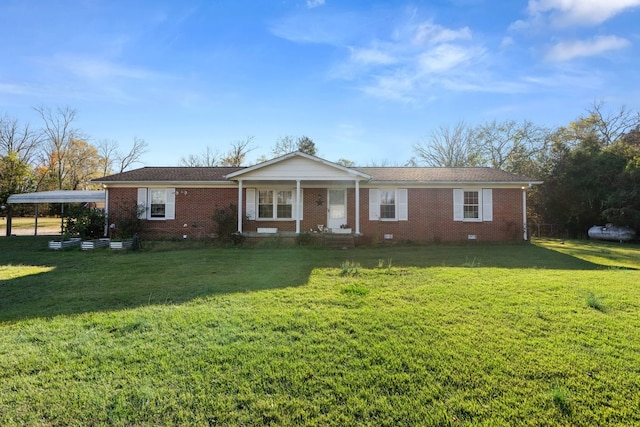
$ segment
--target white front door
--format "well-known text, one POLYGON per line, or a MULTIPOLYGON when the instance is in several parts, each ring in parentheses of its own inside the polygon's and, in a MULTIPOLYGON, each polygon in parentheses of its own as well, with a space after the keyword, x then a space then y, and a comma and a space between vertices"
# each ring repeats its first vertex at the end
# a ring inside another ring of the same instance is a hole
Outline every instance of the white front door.
POLYGON ((346 189, 329 189, 327 199, 328 201, 327 206, 328 210, 327 225, 328 229, 339 229, 340 226, 347 223, 347 212, 346 193, 346 189))

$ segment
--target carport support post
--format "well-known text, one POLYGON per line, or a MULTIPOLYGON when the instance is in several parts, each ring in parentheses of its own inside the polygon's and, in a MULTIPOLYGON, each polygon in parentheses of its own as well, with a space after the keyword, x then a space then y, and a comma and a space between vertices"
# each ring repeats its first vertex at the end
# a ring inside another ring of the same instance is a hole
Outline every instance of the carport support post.
POLYGON ((37 236, 38 234, 38 204, 36 204, 34 205, 35 217, 35 223, 34 236, 37 236))
POLYGON ((8 210, 6 220, 6 235, 7 237, 11 236, 12 230, 12 205, 8 203, 8 210))

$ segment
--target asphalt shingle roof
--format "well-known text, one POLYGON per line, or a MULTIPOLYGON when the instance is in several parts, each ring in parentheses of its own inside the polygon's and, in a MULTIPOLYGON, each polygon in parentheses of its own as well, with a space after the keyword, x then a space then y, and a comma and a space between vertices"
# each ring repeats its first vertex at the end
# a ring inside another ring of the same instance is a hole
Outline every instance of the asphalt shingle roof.
POLYGON ((244 168, 242 167, 144 167, 142 168, 124 172, 93 180, 100 182, 160 182, 164 181, 171 182, 205 182, 226 181, 226 175, 244 168))
POLYGON ((426 167, 361 167, 356 169, 373 177, 373 181, 414 182, 530 182, 534 180, 495 169, 484 167, 454 168, 426 167))
MULTIPOLYGON (((463 168, 413 167, 357 167, 353 169, 371 176, 373 181, 378 182, 451 183, 462 182, 513 183, 533 182, 533 179, 490 168, 481 167, 463 168)), ((226 175, 244 169, 244 167, 145 167, 108 176, 93 180, 99 182, 227 182, 226 175)))

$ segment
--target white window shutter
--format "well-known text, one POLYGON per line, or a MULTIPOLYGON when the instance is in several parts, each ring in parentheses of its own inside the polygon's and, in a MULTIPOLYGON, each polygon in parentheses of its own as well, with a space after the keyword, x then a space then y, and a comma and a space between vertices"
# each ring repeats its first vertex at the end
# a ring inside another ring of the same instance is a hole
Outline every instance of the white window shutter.
POLYGON ((455 221, 463 221, 464 217, 464 191, 461 189, 453 189, 453 214, 454 212, 453 219, 455 221))
POLYGON ((408 189, 397 189, 397 216, 398 220, 403 221, 408 221, 408 189))
POLYGON ((492 189, 482 189, 482 221, 493 221, 492 195, 492 189))
POLYGON ((170 220, 175 219, 175 192, 176 194, 175 188, 166 188, 165 213, 165 219, 170 220))
POLYGON ((138 209, 138 218, 141 219, 147 219, 148 206, 147 201, 147 188, 138 188, 137 195, 137 206, 140 207, 144 207, 144 210, 140 209, 139 211, 138 209))
POLYGON ((379 202, 379 196, 378 189, 369 189, 369 220, 376 221, 374 220, 379 220, 380 211, 379 202))
POLYGON ((256 220, 256 188, 247 188, 246 191, 245 212, 245 216, 250 220, 256 220))

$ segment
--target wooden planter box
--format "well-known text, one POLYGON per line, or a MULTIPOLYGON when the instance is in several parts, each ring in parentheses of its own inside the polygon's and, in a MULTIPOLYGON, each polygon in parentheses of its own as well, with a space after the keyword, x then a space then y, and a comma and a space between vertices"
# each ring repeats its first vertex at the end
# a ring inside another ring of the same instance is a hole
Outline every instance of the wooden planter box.
POLYGON ((111 249, 117 250, 128 249, 132 247, 133 240, 131 239, 126 239, 128 240, 116 241, 110 241, 109 245, 111 249))
POLYGON ((53 240, 48 242, 48 248, 52 250, 59 250, 80 246, 81 244, 81 239, 79 238, 72 238, 68 240, 56 241, 58 240, 53 240))
POLYGON ((92 250, 94 249, 108 247, 110 243, 110 239, 108 238, 102 238, 100 239, 96 239, 82 242, 81 247, 82 250, 92 250))

